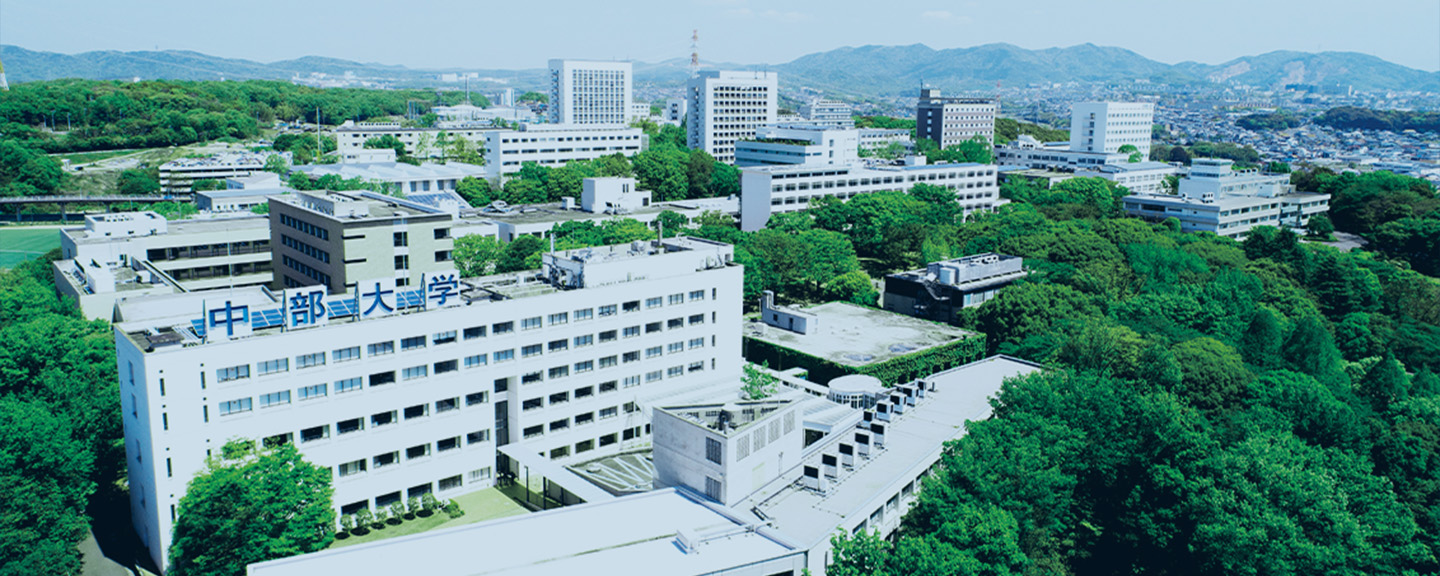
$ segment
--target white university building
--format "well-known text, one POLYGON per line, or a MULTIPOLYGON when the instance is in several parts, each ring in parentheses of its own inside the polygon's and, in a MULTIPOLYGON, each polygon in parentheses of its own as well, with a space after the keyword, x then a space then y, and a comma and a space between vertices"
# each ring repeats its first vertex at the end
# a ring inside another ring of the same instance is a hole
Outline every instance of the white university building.
POLYGON ((798 211, 808 209, 811 201, 824 197, 833 197, 844 201, 863 194, 885 191, 908 191, 917 184, 929 184, 954 190, 964 214, 994 210, 999 200, 996 166, 972 163, 923 165, 923 158, 912 157, 909 165, 899 166, 831 165, 782 165, 746 168, 741 173, 740 223, 742 230, 753 231, 764 228, 773 213, 798 211))
POLYGON ((350 513, 430 492, 445 498, 495 485, 498 452, 510 450, 520 458, 566 463, 648 445, 651 407, 705 395, 739 380, 742 268, 732 263, 733 247, 704 240, 683 238, 544 254, 541 271, 462 280, 452 271, 428 272, 418 287, 396 287, 392 277, 361 281, 349 295, 330 295, 319 285, 272 292, 262 287, 192 292, 127 301, 118 306, 115 331, 133 524, 153 559, 163 570, 179 503, 190 480, 229 441, 240 438, 297 445, 307 460, 332 472, 336 511, 350 513))
POLYGON ((632 84, 632 63, 626 62, 587 61, 555 59, 549 61, 550 85, 548 114, 550 122, 556 124, 600 124, 625 125, 631 116, 632 84))
POLYGON ((730 163, 735 162, 735 145, 736 141, 756 138, 758 127, 776 122, 778 91, 778 75, 772 72, 744 71, 702 71, 687 81, 687 141, 690 148, 704 150, 720 161, 730 163))
POLYGON ((1154 103, 1086 102, 1072 105, 1070 150, 1097 153, 1115 153, 1124 145, 1133 145, 1147 159, 1150 153, 1154 112, 1154 103))

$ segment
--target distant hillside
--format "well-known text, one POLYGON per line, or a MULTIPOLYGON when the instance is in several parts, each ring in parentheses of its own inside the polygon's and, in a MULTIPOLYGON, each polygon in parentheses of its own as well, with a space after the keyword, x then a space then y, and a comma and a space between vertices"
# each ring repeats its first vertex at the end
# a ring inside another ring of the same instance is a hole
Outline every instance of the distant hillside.
MULTIPOLYGON (((1299 84, 1350 86, 1360 90, 1440 91, 1440 73, 1415 70, 1364 54, 1343 52, 1310 53, 1281 51, 1240 58, 1216 66, 1191 62, 1172 65, 1154 61, 1126 49, 1085 44, 1070 47, 1029 50, 1005 43, 939 50, 920 44, 905 46, 874 46, 848 47, 807 55, 787 63, 772 65, 745 65, 703 62, 704 69, 748 69, 777 71, 784 86, 805 86, 840 95, 867 97, 911 94, 922 82, 948 90, 991 90, 998 84, 1010 86, 1071 82, 1123 83, 1140 80, 1170 83, 1238 83, 1269 87, 1299 84)), ((12 83, 63 78, 212 80, 217 79, 285 79, 317 73, 339 76, 345 73, 402 87, 441 86, 437 74, 462 70, 430 70, 312 56, 270 63, 217 57, 189 51, 100 51, 69 55, 4 46, 0 54, 12 83)), ((688 60, 678 58, 655 63, 635 62, 635 77, 638 84, 679 85, 689 76, 688 60)), ((505 82, 481 82, 473 87, 488 89, 503 85, 532 90, 544 86, 547 75, 542 67, 520 70, 463 70, 505 82)))

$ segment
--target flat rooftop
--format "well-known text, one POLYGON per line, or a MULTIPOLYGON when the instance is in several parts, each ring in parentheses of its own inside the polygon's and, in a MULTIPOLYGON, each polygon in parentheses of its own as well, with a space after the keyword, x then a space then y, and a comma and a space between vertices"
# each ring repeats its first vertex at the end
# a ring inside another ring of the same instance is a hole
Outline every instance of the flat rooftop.
POLYGON ((714 431, 724 436, 732 436, 744 430, 756 422, 791 405, 792 400, 780 398, 754 401, 738 401, 732 402, 657 408, 699 426, 714 431))
POLYGON ((779 345, 846 366, 859 367, 882 362, 918 351, 973 336, 974 333, 947 325, 881 310, 867 308, 844 302, 830 302, 800 310, 818 316, 818 331, 804 335, 767 325, 757 319, 745 323, 744 336, 779 345))
MULTIPOLYGON (((165 233, 150 236, 160 236, 171 237, 189 234, 203 234, 217 232, 264 229, 269 230, 269 217, 247 213, 239 214, 219 214, 194 217, 182 220, 167 221, 165 233)), ((115 236, 92 235, 90 230, 84 227, 62 228, 63 233, 68 235, 75 241, 85 243, 101 243, 145 237, 147 235, 115 236)))
POLYGON ((719 198, 657 203, 626 212, 617 214, 589 212, 578 209, 564 209, 560 203, 513 205, 502 211, 487 207, 480 207, 474 212, 474 216, 515 225, 558 223, 573 221, 657 215, 664 211, 715 210, 729 213, 738 212, 738 200, 730 200, 719 198))
POLYGON ((424 574, 428 576, 508 575, 569 576, 576 574, 660 574, 679 576, 708 574, 736 566, 798 554, 766 529, 750 530, 721 507, 706 503, 685 492, 669 489, 607 501, 580 505, 249 565, 249 576, 309 576, 315 574, 424 574), (688 553, 676 540, 682 530, 700 542, 697 549, 688 553))
POLYGON ((988 400, 998 394, 1005 379, 1042 370, 1038 365, 1003 356, 995 356, 926 377, 926 382, 935 382, 935 391, 927 394, 925 400, 892 418, 886 430, 884 449, 872 451, 868 460, 857 457, 855 468, 832 482, 826 494, 807 490, 797 483, 762 490, 731 508, 745 512, 757 507, 772 520, 772 525, 783 535, 805 549, 830 536, 846 519, 862 514, 867 516, 902 486, 911 481, 942 453, 944 443, 964 435, 966 422, 987 419, 993 410, 988 400))

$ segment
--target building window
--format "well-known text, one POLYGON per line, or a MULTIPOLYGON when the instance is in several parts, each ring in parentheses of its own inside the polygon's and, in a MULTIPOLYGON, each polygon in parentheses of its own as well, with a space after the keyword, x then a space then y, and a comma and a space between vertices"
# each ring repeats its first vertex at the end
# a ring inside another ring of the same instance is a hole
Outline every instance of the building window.
POLYGON ((618 382, 614 381, 609 381, 599 384, 599 393, 604 393, 613 392, 618 389, 618 382))
POLYGON ((675 305, 682 304, 685 300, 684 294, 673 294, 668 297, 668 305, 675 305))
POLYGON ((622 304, 622 310, 625 312, 636 312, 640 310, 640 301, 634 301, 626 302, 622 304))
POLYGON ((585 361, 579 362, 574 365, 575 372, 580 373, 592 371, 594 368, 594 361, 585 361))
MULTIPOLYGON (((404 380, 411 380, 426 377, 428 374, 428 370, 427 366, 422 365, 403 369, 402 376, 404 380)), ((372 381, 372 386, 374 385, 372 381)))
POLYGON ((549 404, 553 406, 554 405, 565 403, 569 401, 569 392, 558 392, 550 395, 548 399, 549 404))
POLYGON ((617 313, 617 309, 616 305, 604 305, 599 308, 599 315, 602 317, 612 316, 617 313))
POLYGON ((217 382, 225 382, 240 379, 250 378, 250 365, 243 365, 218 369, 216 373, 217 382))
POLYGON ((409 270, 410 259, 408 255, 396 255, 394 258, 394 270, 409 270))
POLYGON ((617 440, 616 434, 612 433, 604 435, 599 438, 599 446, 603 447, 615 444, 617 440))
POLYGON ((704 300, 705 297, 703 289, 689 292, 689 300, 692 301, 704 300))
POLYGON ((490 441, 490 430, 486 430, 477 431, 466 434, 466 440, 467 444, 475 444, 490 441))
POLYGON ((509 321, 505 322, 497 323, 492 326, 492 332, 496 335, 506 334, 514 331, 514 323, 509 321))
POLYGON ((426 346, 426 336, 417 336, 413 337, 402 338, 401 347, 402 351, 408 351, 427 347, 426 346))
POLYGON ((717 440, 713 438, 706 438, 706 459, 717 464, 723 464, 722 459, 722 449, 723 445, 717 440))
POLYGON ((338 422, 336 426, 337 432, 340 435, 344 435, 349 433, 356 432, 363 430, 363 420, 359 418, 355 418, 338 422))
POLYGON ((429 443, 410 447, 406 449, 406 459, 411 460, 426 457, 430 455, 430 446, 429 443))
POLYGON ((522 353, 521 351, 522 358, 526 358, 536 356, 542 354, 543 346, 539 344, 534 344, 532 345, 527 345, 522 347, 522 353))
POLYGON ((640 351, 631 351, 623 353, 623 362, 628 363, 639 361, 640 357, 640 351))
POLYGON ((378 455, 372 458, 373 466, 377 470, 387 466, 393 465, 399 462, 399 451, 395 451, 378 455))
POLYGON ((456 342, 457 338, 457 332, 452 330, 450 331, 440 332, 433 335, 432 340, 433 344, 440 345, 456 342))
POLYGON ((608 331, 604 331, 599 333, 600 342, 602 343, 614 341, 617 339, 617 332, 614 330, 610 330, 608 331))
POLYGON ((258 362, 257 369, 259 375, 266 375, 275 373, 286 372, 289 365, 288 358, 271 360, 258 362))
POLYGON ((466 369, 484 366, 487 364, 487 355, 483 354, 479 354, 466 357, 464 360, 464 364, 466 369))
POLYGON ((352 378, 341 380, 335 382, 334 388, 337 393, 341 393, 359 390, 362 388, 362 378, 355 377, 352 378))
POLYGON ((220 416, 224 416, 232 414, 247 412, 252 410, 252 398, 243 398, 241 399, 233 400, 221 402, 218 407, 220 416))
POLYGON ((636 337, 640 336, 640 326, 633 326, 631 327, 627 327, 623 329, 623 336, 626 338, 636 337))
POLYGON ((425 417, 429 415, 429 404, 422 404, 408 407, 404 409, 403 414, 405 420, 417 419, 425 417))
POLYGON ((393 410, 372 415, 370 420, 372 429, 392 424, 398 422, 398 412, 393 410))
POLYGON ((704 314, 697 314, 695 315, 691 315, 688 320, 690 325, 703 324, 704 322, 704 314))
POLYGON ((595 311, 591 308, 575 310, 574 314, 574 318, 577 322, 592 319, 595 311))
POLYGON ((458 361, 454 360, 448 360, 446 361, 438 362, 434 364, 434 374, 438 375, 451 372, 458 370, 458 361))
POLYGON ((394 341, 386 341, 367 345, 367 352, 370 357, 385 355, 394 353, 394 341))
POLYGON ((667 321, 667 329, 676 329, 684 327, 684 320, 680 318, 675 318, 667 321))
POLYGON ((613 367, 617 365, 617 356, 609 356, 600 358, 599 362, 600 368, 608 368, 613 367))
POLYGON ((570 425, 569 418, 556 420, 549 423, 549 431, 553 432, 561 430, 568 429, 570 425))
POLYGON ((683 375, 685 369, 681 366, 675 366, 667 368, 667 377, 677 377, 683 375))
POLYGON ((542 328, 542 318, 538 316, 536 317, 526 318, 521 320, 521 330, 532 330, 542 328))
POLYGON ((580 347, 589 346, 593 344, 594 340, 594 336, 587 334, 588 335, 576 336, 574 339, 574 344, 576 348, 580 347))
POLYGON ((442 439, 436 442, 436 448, 438 452, 444 452, 458 448, 461 446, 460 437, 456 436, 456 437, 442 439))
POLYGON ((329 437, 329 425, 323 425, 310 428, 302 429, 300 433, 302 443, 310 442, 325 439, 329 437))
POLYGON ((548 370, 548 377, 551 379, 561 378, 569 375, 569 366, 560 366, 558 367, 553 367, 548 370))
POLYGON ((652 371, 645 374, 645 381, 649 383, 658 381, 662 379, 662 371, 656 370, 657 371, 652 371))
POLYGON ((408 246, 408 232, 393 232, 393 247, 404 247, 408 246))
POLYGON ((527 399, 522 402, 522 411, 526 411, 543 408, 544 404, 543 398, 536 397, 538 398, 527 399))
POLYGON ((667 353, 671 353, 671 354, 683 351, 684 349, 684 342, 675 342, 667 345, 667 353))
POLYGON ((660 322, 654 322, 645 324, 645 330, 646 334, 658 332, 662 330, 662 326, 660 322))
POLYGON ((655 308, 659 307, 663 305, 663 298, 661 297, 646 298, 645 304, 646 308, 655 308))
POLYGON ((514 349, 496 351, 493 355, 495 362, 499 363, 512 360, 514 359, 514 349))
POLYGON ((689 340, 688 345, 689 348, 692 349, 700 348, 704 347, 704 337, 700 338, 694 338, 689 340))
POLYGON ((687 370, 689 372, 695 372, 704 370, 704 364, 703 360, 698 362, 694 362, 688 365, 687 370))
POLYGON ((564 339, 548 342, 548 351, 553 352, 567 350, 569 346, 569 340, 564 339))
POLYGON ((466 404, 467 406, 471 406, 488 402, 488 392, 483 391, 467 394, 465 398, 466 404))
POLYGON ((463 339, 468 340, 486 337, 486 326, 479 326, 477 327, 471 327, 463 329, 463 339))
POLYGON ((568 324, 568 315, 565 311, 560 313, 556 313, 548 315, 548 321, 550 325, 568 324))
POLYGON ((342 478, 359 474, 366 472, 366 462, 362 459, 346 463, 343 463, 338 466, 338 476, 342 478))
POLYGON ((522 433, 523 438, 527 439, 544 435, 544 425, 536 425, 524 429, 522 433))
POLYGON ((326 356, 324 352, 315 353, 298 356, 296 358, 296 363, 297 369, 302 369, 317 366, 323 366, 326 362, 326 356))
POLYGON ((630 376, 623 379, 623 387, 627 388, 640 385, 640 376, 630 376))
POLYGON ((331 355, 332 361, 337 363, 360 359, 360 348, 357 346, 334 350, 331 355))
POLYGON ((646 348, 646 358, 654 358, 662 355, 662 347, 657 346, 646 348))
POLYGON ((291 398, 291 392, 287 390, 275 392, 260 395, 260 404, 262 408, 278 405, 290 404, 291 398))
POLYGON ((369 386, 372 387, 390 384, 395 382, 395 371, 389 371, 387 372, 377 373, 369 376, 369 386))
POLYGON ((451 411, 459 408, 459 398, 451 398, 449 399, 445 399, 435 402, 435 408, 437 414, 451 411))
POLYGON ((319 384, 317 385, 301 387, 298 393, 299 400, 308 400, 306 399, 325 397, 327 394, 327 384, 319 384))
POLYGON ((604 408, 599 411, 599 418, 603 420, 617 416, 618 411, 618 407, 607 407, 609 408, 604 408))

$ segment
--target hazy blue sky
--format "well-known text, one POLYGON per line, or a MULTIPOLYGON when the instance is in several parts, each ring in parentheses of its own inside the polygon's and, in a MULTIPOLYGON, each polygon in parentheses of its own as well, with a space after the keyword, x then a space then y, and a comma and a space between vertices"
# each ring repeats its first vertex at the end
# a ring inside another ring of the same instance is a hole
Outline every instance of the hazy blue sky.
POLYGON ((659 60, 688 56, 691 28, 700 28, 700 56, 709 62, 782 63, 803 55, 849 45, 923 43, 937 49, 1003 42, 1033 49, 1089 43, 1124 47, 1161 62, 1197 61, 1212 64, 1273 50, 1364 52, 1421 70, 1440 70, 1440 0, 1228 0, 1176 2, 1172 0, 862 1, 728 0, 534 1, 414 0, 406 2, 291 0, 0 0, 0 42, 32 49, 70 53, 94 50, 180 49, 267 62, 310 55, 429 68, 536 68, 552 57, 659 60))

